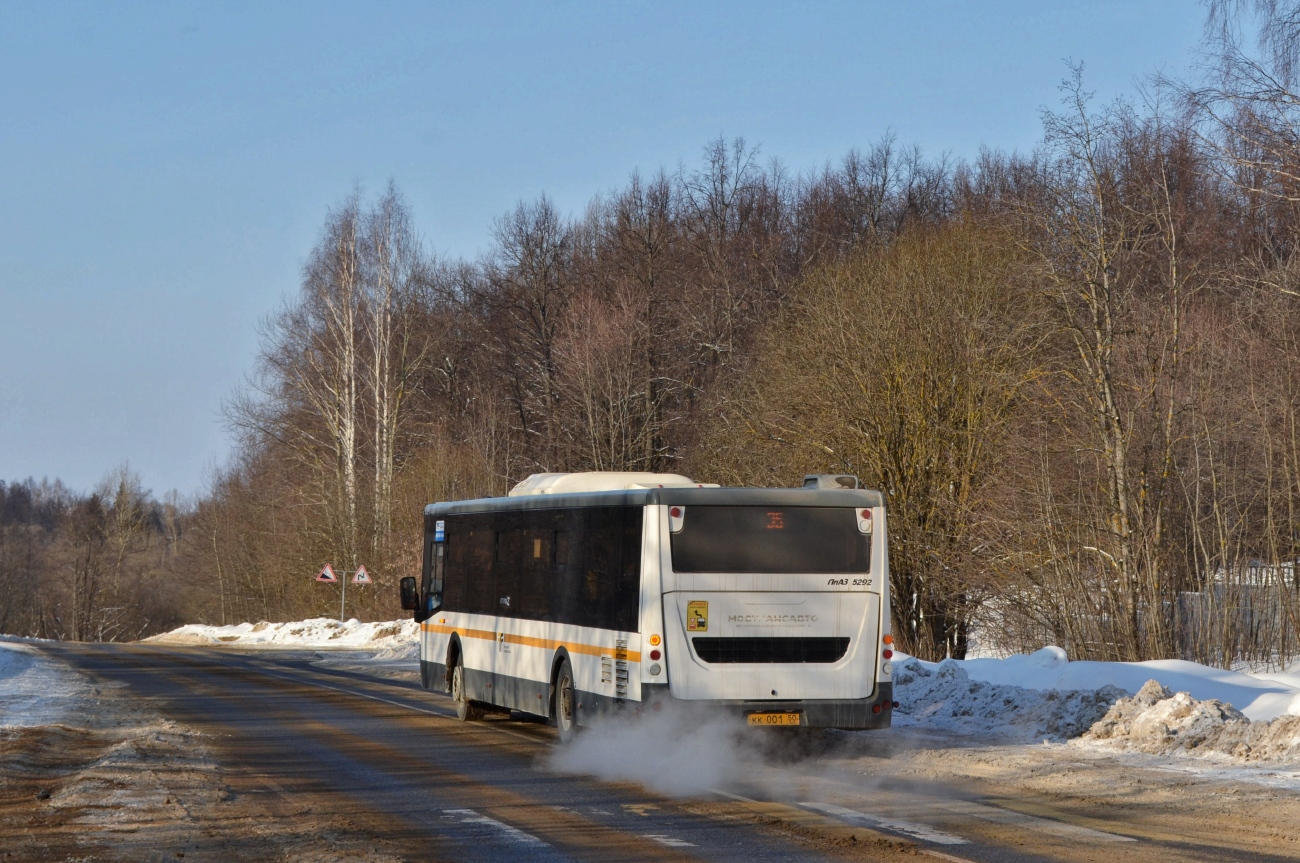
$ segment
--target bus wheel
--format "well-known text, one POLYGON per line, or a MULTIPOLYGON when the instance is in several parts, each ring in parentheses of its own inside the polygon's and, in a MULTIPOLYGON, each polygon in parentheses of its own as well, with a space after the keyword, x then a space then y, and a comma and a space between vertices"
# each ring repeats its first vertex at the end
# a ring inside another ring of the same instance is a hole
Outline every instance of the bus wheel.
POLYGON ((561 743, 566 744, 571 743, 577 732, 576 707, 576 695, 570 661, 566 658, 561 660, 555 677, 555 703, 554 716, 561 743))
POLYGON ((462 662, 458 660, 453 670, 451 684, 451 694, 456 707, 457 718, 462 721, 476 721, 482 717, 482 710, 476 704, 466 697, 464 685, 464 667, 462 662))

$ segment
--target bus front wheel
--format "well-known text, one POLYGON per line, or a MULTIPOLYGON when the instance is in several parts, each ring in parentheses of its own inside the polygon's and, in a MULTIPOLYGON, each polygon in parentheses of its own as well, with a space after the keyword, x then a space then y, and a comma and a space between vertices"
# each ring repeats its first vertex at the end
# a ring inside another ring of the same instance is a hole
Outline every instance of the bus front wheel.
POLYGON ((561 660, 555 676, 555 700, 554 719, 561 743, 568 744, 573 740, 577 733, 576 704, 576 695, 570 661, 566 658, 561 660))
POLYGON ((451 684, 451 694, 456 707, 457 718, 462 721, 476 721, 482 717, 482 710, 476 704, 466 697, 464 681, 464 663, 458 660, 453 670, 451 684))

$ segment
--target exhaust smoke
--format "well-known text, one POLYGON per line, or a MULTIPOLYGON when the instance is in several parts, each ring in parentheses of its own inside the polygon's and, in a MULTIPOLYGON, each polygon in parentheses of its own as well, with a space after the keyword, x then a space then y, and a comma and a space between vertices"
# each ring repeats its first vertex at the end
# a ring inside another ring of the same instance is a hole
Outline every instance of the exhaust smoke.
POLYGON ((558 772, 593 776, 607 781, 639 783, 649 789, 667 796, 680 797, 702 794, 729 782, 743 771, 746 758, 754 754, 742 742, 748 730, 739 717, 701 706, 668 703, 662 711, 646 712, 636 716, 612 717, 582 731, 571 744, 558 750, 551 758, 550 767, 558 772))

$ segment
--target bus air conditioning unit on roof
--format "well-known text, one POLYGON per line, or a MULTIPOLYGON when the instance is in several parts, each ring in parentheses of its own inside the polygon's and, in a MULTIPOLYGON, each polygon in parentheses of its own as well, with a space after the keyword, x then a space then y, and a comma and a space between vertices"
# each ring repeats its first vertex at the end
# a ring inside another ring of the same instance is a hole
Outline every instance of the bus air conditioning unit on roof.
POLYGON ((810 489, 858 489, 862 488, 861 482, 857 476, 851 475, 821 474, 813 474, 804 476, 803 488, 810 489))
POLYGON ((681 475, 645 472, 580 472, 576 473, 549 473, 533 474, 510 490, 508 496, 515 496, 625 490, 630 489, 667 488, 718 488, 717 484, 700 483, 681 475))

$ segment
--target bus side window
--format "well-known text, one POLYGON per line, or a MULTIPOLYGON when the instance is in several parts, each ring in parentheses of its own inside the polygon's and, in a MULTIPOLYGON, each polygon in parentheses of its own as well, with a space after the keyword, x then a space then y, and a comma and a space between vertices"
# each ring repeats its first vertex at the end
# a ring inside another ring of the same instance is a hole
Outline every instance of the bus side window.
POLYGON ((525 513, 520 525, 520 553, 516 565, 516 578, 511 603, 511 613, 520 617, 539 620, 552 620, 551 597, 553 590, 553 526, 556 518, 553 511, 543 510, 525 513))
POLYGON ((569 533, 567 530, 555 530, 553 536, 553 563, 557 566, 563 566, 570 564, 570 556, 569 533))
POLYGON ((623 510, 621 522, 621 566, 612 615, 618 630, 635 630, 640 608, 641 554, 644 511, 641 507, 630 507, 623 510))
POLYGON ((628 517, 627 507, 588 509, 582 542, 580 575, 577 590, 579 624, 607 629, 627 629, 631 623, 620 613, 623 602, 623 544, 624 524, 628 517))
MULTIPOLYGON (((472 529, 466 534, 465 566, 457 575, 463 582, 464 610, 471 613, 497 614, 498 597, 495 593, 496 580, 494 572, 495 534, 485 516, 476 516, 471 523, 472 529)), ((455 537, 453 537, 453 552, 455 549, 455 537)))
POLYGON ((523 590, 525 558, 531 556, 531 544, 525 541, 525 514, 512 513, 499 516, 494 537, 494 561, 492 569, 492 581, 490 589, 483 597, 485 602, 480 613, 509 617, 525 617, 523 590))
POLYGON ((424 553, 422 563, 421 595, 426 596, 430 593, 432 587, 433 571, 433 562, 434 548, 435 544, 432 539, 428 539, 425 544, 424 553))
POLYGON ((442 605, 445 584, 446 562, 447 547, 445 543, 435 543, 432 550, 433 556, 433 563, 429 589, 424 593, 433 597, 435 605, 442 605))
POLYGON ((470 554, 473 544, 475 533, 462 517, 447 518, 446 538, 442 576, 443 608, 449 611, 469 611, 470 598, 468 591, 470 581, 469 572, 471 567, 470 554))

